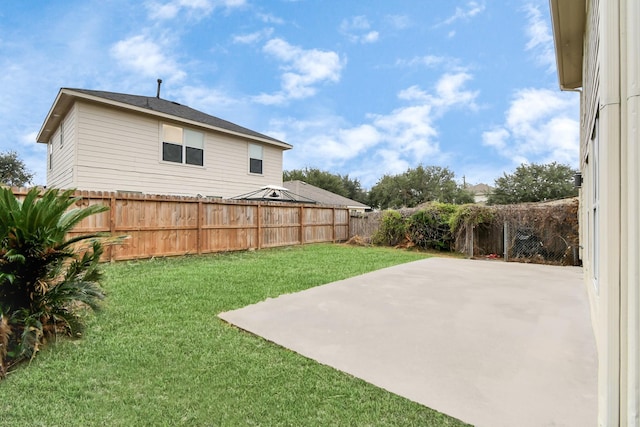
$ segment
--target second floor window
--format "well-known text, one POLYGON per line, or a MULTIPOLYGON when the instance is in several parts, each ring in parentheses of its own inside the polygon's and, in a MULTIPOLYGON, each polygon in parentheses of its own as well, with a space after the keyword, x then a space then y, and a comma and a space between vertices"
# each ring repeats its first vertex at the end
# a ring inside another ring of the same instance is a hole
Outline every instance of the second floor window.
POLYGON ((165 161, 184 164, 203 166, 204 152, 204 135, 203 133, 171 125, 162 124, 162 160, 165 161))
POLYGON ((263 150, 262 146, 253 144, 249 144, 249 172, 255 174, 263 174, 263 150))

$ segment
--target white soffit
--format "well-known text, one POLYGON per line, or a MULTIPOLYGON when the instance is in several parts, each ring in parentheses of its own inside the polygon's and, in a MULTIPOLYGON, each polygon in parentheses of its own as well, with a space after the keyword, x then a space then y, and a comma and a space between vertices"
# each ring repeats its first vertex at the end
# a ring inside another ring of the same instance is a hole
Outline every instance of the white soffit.
POLYGON ((570 90, 580 88, 582 84, 583 44, 586 15, 585 5, 587 0, 550 0, 550 6, 552 19, 558 75, 561 89, 566 90, 570 90))

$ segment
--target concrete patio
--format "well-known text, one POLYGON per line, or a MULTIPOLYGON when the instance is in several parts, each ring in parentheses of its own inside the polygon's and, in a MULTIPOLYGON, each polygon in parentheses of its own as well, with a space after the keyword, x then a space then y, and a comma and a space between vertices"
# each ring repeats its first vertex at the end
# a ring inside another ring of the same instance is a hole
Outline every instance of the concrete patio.
POLYGON ((283 296, 219 315, 223 320, 317 361, 353 375, 387 390, 477 426, 508 427, 576 426, 587 427, 596 425, 597 400, 596 395, 597 361, 586 293, 580 268, 442 258, 431 258, 389 268, 293 294, 283 296))

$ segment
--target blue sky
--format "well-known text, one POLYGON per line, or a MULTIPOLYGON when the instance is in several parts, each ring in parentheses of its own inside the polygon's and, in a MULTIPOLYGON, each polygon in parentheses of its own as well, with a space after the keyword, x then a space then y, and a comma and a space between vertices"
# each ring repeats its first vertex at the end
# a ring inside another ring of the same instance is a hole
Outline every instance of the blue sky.
POLYGON ((142 1, 109 0, 3 1, 0 8, 0 126, 4 131, 0 151, 15 150, 35 175, 35 184, 46 184, 46 146, 35 143, 35 137, 61 86, 156 96, 156 78, 163 78, 162 96, 285 141, 295 146, 284 154, 284 169, 314 167, 356 178, 368 189, 384 174, 397 174, 420 164, 446 166, 469 183, 488 183, 524 162, 541 163, 556 161, 577 167, 579 131, 579 94, 558 91, 548 0, 461 1, 449 0, 164 0, 142 1))

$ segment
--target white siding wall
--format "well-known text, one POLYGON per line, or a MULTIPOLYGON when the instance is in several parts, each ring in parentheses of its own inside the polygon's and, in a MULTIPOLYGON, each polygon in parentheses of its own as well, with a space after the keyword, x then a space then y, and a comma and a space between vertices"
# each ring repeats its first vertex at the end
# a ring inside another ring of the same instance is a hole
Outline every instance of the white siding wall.
POLYGON ((640 31, 637 24, 640 20, 640 7, 637 0, 589 0, 588 9, 583 77, 581 150, 582 166, 585 183, 581 196, 583 254, 586 284, 590 298, 599 358, 599 415, 598 426, 640 426, 640 172, 640 135, 638 131, 640 120, 640 31), (600 190, 599 221, 596 227, 590 214, 593 210, 593 189, 597 184, 600 190), (595 149, 590 139, 596 115, 599 114, 599 149, 595 149), (598 268, 598 287, 592 286, 596 264, 598 268), (593 167, 596 156, 598 168, 593 167))
MULTIPOLYGON (((597 82, 584 88, 588 90, 586 97, 587 116, 590 120, 584 120, 585 132, 584 138, 588 138, 593 127, 593 116, 598 113, 599 142, 597 150, 592 148, 589 153, 598 160, 596 169, 587 168, 592 186, 598 185, 599 200, 598 221, 590 225, 593 238, 590 243, 592 247, 591 258, 587 264, 587 284, 592 300, 599 365, 598 370, 599 426, 620 425, 621 321, 621 204, 622 200, 621 187, 621 106, 620 1, 591 0, 589 9, 590 19, 594 26, 590 30, 590 39, 597 43, 595 50, 587 53, 587 72, 594 68, 593 61, 597 61, 597 65, 590 78, 597 82), (592 277, 597 263, 597 292, 592 286, 592 277)), ((586 207, 591 209, 591 201, 587 200, 586 207)))
POLYGON ((640 29, 638 25, 640 21, 640 5, 637 0, 626 1, 621 11, 623 29, 621 28, 624 44, 621 50, 622 59, 623 86, 622 107, 623 119, 622 123, 623 153, 623 165, 626 172, 622 184, 624 197, 622 221, 623 220, 622 236, 624 236, 622 250, 624 256, 622 264, 622 300, 626 302, 623 307, 621 323, 624 342, 622 347, 621 392, 622 407, 621 420, 625 425, 640 426, 640 420, 640 205, 640 148, 640 29))
MULTIPOLYGON (((133 191, 154 194, 194 195, 232 197, 255 190, 267 184, 282 185, 282 152, 280 148, 264 145, 263 175, 248 174, 248 141, 200 129, 205 133, 204 167, 163 162, 161 158, 161 121, 155 118, 82 102, 77 102, 76 106, 78 113, 77 125, 79 142, 78 146, 76 187, 80 189, 115 191, 133 191)), ((182 126, 178 123, 170 124, 182 126)))
POLYGON ((62 121, 63 125, 58 127, 51 138, 47 148, 48 152, 47 157, 47 186, 54 188, 74 188, 74 172, 75 148, 77 144, 77 134, 76 130, 77 114, 77 109, 73 106, 62 121), (49 151, 50 149, 53 157, 49 160, 49 151), (62 135, 62 144, 61 141, 61 132, 64 128, 64 135, 62 135))
POLYGON ((640 427, 640 167, 640 27, 640 2, 636 0, 588 0, 583 63, 583 88, 581 98, 581 168, 585 182, 581 192, 581 242, 586 285, 591 303, 592 319, 598 352, 598 426, 629 426, 640 427), (598 222, 594 222, 594 190, 599 189, 598 222), (599 138, 591 137, 596 122, 599 138))
MULTIPOLYGON (((587 3, 587 20, 585 28, 585 53, 583 69, 583 89, 581 95, 581 142, 580 147, 581 169, 584 181, 581 193, 581 225, 580 223, 584 275, 591 305, 591 317, 594 330, 597 329, 599 315, 601 311, 598 284, 594 279, 594 246, 596 239, 594 234, 596 230, 593 220, 593 198, 595 184, 593 170, 594 165, 600 165, 600 158, 599 153, 594 152, 592 137, 599 104, 599 72, 600 68, 599 53, 599 0, 593 0, 587 3)), ((602 142, 598 145, 602 148, 602 142)))

